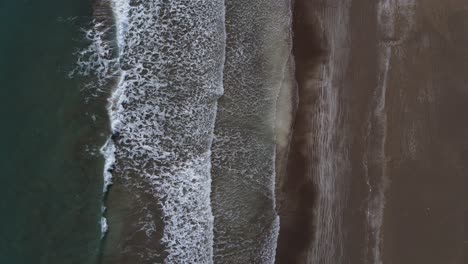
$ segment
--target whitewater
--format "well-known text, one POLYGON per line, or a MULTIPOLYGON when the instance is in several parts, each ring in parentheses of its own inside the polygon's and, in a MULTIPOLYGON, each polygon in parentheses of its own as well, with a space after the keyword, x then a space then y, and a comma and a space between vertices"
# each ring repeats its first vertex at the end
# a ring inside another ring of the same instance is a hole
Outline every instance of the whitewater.
MULTIPOLYGON (((211 165, 210 152, 217 100, 222 94, 222 74, 224 59, 224 7, 222 1, 142 1, 112 0, 111 4, 116 24, 119 75, 117 84, 109 101, 109 113, 111 121, 112 137, 103 149, 106 157, 106 182, 110 183, 111 173, 117 189, 124 190, 127 201, 133 204, 132 217, 123 220, 126 229, 120 235, 125 243, 120 254, 122 261, 128 254, 135 262, 146 261, 180 263, 189 259, 196 263, 211 263, 213 251, 213 217, 210 204, 211 181, 210 174, 211 165)), ((111 190, 109 201, 113 198, 111 190)), ((113 208, 109 206, 111 216, 113 208)))
POLYGON ((103 247, 102 263, 214 263, 237 262, 274 263, 279 225, 275 202, 276 131, 286 122, 277 122, 277 115, 288 115, 277 109, 277 101, 281 91, 289 95, 291 39, 291 4, 289 0, 266 1, 261 5, 247 1, 180 0, 176 1, 103 0, 98 3, 100 16, 86 35, 91 45, 79 54, 78 68, 82 75, 95 74, 98 92, 108 92, 108 110, 111 134, 100 152, 105 156, 104 175, 104 200, 102 224, 103 247))

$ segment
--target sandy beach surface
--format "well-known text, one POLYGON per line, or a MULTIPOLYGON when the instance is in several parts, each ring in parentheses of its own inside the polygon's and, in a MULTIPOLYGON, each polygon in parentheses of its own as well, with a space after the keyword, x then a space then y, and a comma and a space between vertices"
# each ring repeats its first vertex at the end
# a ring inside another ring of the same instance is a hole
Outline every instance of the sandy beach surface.
POLYGON ((289 157, 284 174, 277 186, 281 227, 277 251, 277 263, 425 263, 466 263, 467 235, 466 228, 467 216, 468 127, 464 121, 468 106, 467 70, 468 66, 468 2, 460 0, 441 1, 403 0, 390 1, 380 0, 314 1, 296 0, 294 10, 294 54, 299 101, 292 134, 289 157))

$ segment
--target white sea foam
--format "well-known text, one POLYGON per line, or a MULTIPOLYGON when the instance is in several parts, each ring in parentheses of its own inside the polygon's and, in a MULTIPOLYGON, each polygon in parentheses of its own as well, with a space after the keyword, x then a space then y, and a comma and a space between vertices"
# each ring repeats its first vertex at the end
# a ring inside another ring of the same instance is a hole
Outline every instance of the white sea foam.
POLYGON ((129 26, 129 18, 130 4, 130 0, 121 0, 117 1, 111 1, 111 6, 113 11, 116 31, 117 44, 119 48, 119 55, 122 55, 125 45, 125 37, 127 33, 129 26))
POLYGON ((117 75, 119 71, 117 66, 118 64, 118 60, 114 55, 114 45, 112 39, 109 39, 109 36, 112 31, 111 27, 103 22, 94 20, 92 21, 90 29, 84 30, 85 38, 91 43, 85 48, 76 52, 77 60, 77 66, 69 73, 69 77, 80 75, 83 76, 94 76, 94 81, 85 85, 85 88, 89 90, 93 96, 97 96, 103 92, 105 92, 106 83, 117 75))
POLYGON ((103 192, 106 193, 108 189, 108 188, 112 183, 112 169, 115 164, 115 146, 112 140, 108 139, 105 144, 101 149, 100 151, 103 156, 104 156, 105 160, 104 171, 103 173, 104 177, 103 192))
POLYGON ((105 217, 101 217, 101 238, 104 237, 105 234, 107 233, 108 229, 107 219, 105 217))
MULTIPOLYGON (((116 22, 117 41, 119 49, 118 64, 120 68, 120 77, 116 88, 109 100, 109 111, 115 145, 107 145, 114 147, 116 172, 114 177, 119 177, 136 197, 141 193, 150 194, 162 210, 163 226, 158 225, 152 214, 145 213, 137 223, 128 223, 150 236, 158 229, 163 229, 161 244, 166 248, 166 263, 182 263, 190 260, 195 263, 212 263, 213 220, 210 203, 211 180, 210 175, 210 151, 217 99, 222 94, 222 68, 224 56, 224 7, 222 1, 197 0, 161 1, 156 0, 142 1, 111 0, 116 22)), ((150 259, 149 249, 141 248, 137 254, 150 259)), ((109 162, 113 163, 114 156, 108 155, 109 162)))
MULTIPOLYGON (((211 154, 210 150, 216 110, 216 101, 223 92, 222 83, 225 38, 224 27, 224 3, 220 0, 183 0, 171 1, 153 0, 147 1, 111 0, 110 4, 113 12, 115 27, 96 20, 91 29, 85 32, 90 45, 78 53, 78 66, 69 74, 94 76, 95 82, 88 86, 96 94, 104 91, 112 79, 118 81, 108 101, 108 109, 112 135, 100 150, 105 159, 103 192, 107 191, 112 182, 112 176, 117 177, 138 201, 142 195, 150 195, 151 199, 138 205, 134 212, 141 215, 135 222, 125 224, 129 227, 135 227, 135 232, 142 232, 148 237, 147 241, 154 241, 152 237, 158 231, 163 233, 160 243, 165 250, 151 248, 152 242, 143 241, 141 245, 129 245, 138 257, 148 260, 165 255, 165 263, 182 263, 190 260, 194 263, 212 263, 213 246, 212 216, 210 202, 211 180, 211 154), (162 209, 162 215, 150 208, 151 203, 162 209), (115 39, 109 39, 110 32, 115 32, 115 39)), ((109 228, 106 219, 101 217, 101 228, 103 237, 109 228)))

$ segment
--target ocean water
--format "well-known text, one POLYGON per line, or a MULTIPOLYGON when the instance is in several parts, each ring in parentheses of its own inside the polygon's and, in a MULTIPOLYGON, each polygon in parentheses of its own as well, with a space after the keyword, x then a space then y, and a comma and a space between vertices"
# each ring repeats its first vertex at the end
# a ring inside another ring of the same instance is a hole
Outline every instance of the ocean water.
POLYGON ((68 74, 76 65, 75 50, 88 45, 81 28, 87 26, 92 18, 92 2, 87 0, 62 1, 58 0, 36 1, 0 1, 0 97, 2 101, 0 105, 1 122, 0 137, 0 181, 0 263, 19 264, 41 263, 48 264, 80 263, 95 263, 101 241, 102 170, 104 161, 99 151, 107 136, 108 124, 105 110, 102 106, 106 103, 104 94, 94 94, 83 85, 91 80, 84 78, 69 78, 68 74))

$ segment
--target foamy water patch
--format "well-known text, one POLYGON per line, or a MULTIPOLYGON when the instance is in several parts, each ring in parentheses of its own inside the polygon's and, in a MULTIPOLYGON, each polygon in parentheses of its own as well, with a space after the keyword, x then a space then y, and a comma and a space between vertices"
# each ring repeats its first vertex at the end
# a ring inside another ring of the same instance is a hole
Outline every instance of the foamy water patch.
MULTIPOLYGON (((116 88, 109 100, 109 112, 114 143, 115 143, 116 176, 137 200, 144 196, 153 198, 143 202, 157 204, 163 214, 135 208, 139 221, 125 224, 144 232, 147 238, 140 241, 147 246, 146 240, 150 242, 155 232, 162 232, 161 244, 165 247, 165 263, 181 263, 190 260, 195 263, 212 263, 213 220, 210 203, 210 151, 216 108, 216 99, 222 94, 222 69, 224 57, 224 6, 222 1, 201 0, 197 1, 139 1, 113 0, 112 5, 116 22, 117 41, 119 48, 118 64, 121 74, 116 88)), ((150 260, 163 254, 153 254, 152 249, 136 246, 133 248, 142 252, 134 252, 144 259, 150 260)))
POLYGON ((115 51, 116 49, 114 40, 111 38, 113 30, 111 26, 102 21, 93 20, 89 29, 82 29, 85 37, 89 44, 86 48, 76 51, 75 55, 77 58, 76 67, 68 73, 70 78, 77 76, 86 76, 91 77, 92 80, 84 85, 84 89, 86 89, 90 92, 92 96, 96 97, 104 93, 108 92, 108 88, 107 84, 114 78, 119 75, 118 59, 115 55, 115 51))
POLYGON ((105 217, 101 217, 101 238, 103 238, 107 232, 108 231, 108 227, 107 220, 105 217))
POLYGON ((115 150, 116 152, 115 146, 111 139, 109 138, 101 149, 100 151, 103 156, 104 156, 105 160, 104 171, 103 173, 104 177, 103 192, 106 193, 108 189, 108 188, 112 183, 112 171, 115 164, 115 150))
MULTIPOLYGON (((126 228, 135 228, 135 232, 143 232, 148 239, 142 240, 140 245, 128 245, 138 252, 132 252, 146 261, 165 256, 165 263, 181 263, 190 260, 196 263, 212 263, 213 236, 210 200, 211 182, 210 174, 211 164, 210 150, 216 111, 216 101, 223 92, 222 81, 225 36, 224 29, 224 3, 220 0, 136 1, 124 0, 110 0, 115 25, 107 25, 103 19, 93 21, 91 28, 84 31, 90 46, 77 53, 77 66, 69 75, 91 76, 93 81, 86 86, 96 96, 112 89, 107 106, 112 134, 100 150, 105 159, 103 192, 106 193, 112 182, 112 177, 118 177, 137 201, 149 195, 152 199, 140 203, 141 208, 135 208, 135 222, 125 223, 126 228), (162 233, 161 243, 165 252, 149 247, 156 234, 162 233), (163 212, 156 211, 149 204, 157 204, 163 212)), ((102 237, 109 228, 106 218, 101 217, 102 237)), ((104 205, 101 212, 106 213, 104 205)))
POLYGON ((187 160, 184 164, 179 164, 170 173, 156 177, 149 175, 149 177, 153 179, 154 189, 157 194, 162 196, 162 200, 161 204, 164 211, 165 229, 163 236, 163 240, 170 248, 167 260, 175 263, 179 263, 191 260, 195 263, 208 263, 212 261, 212 242, 213 238, 212 227, 213 217, 211 213, 210 200, 210 192, 211 180, 209 176, 210 167, 210 153, 208 152, 199 157, 195 157, 191 160, 187 160), (199 251, 203 248, 204 252, 199 251))
POLYGON ((120 55, 122 54, 125 46, 125 36, 127 33, 129 26, 130 0, 111 0, 111 7, 113 11, 115 23, 116 31, 116 37, 120 55))

